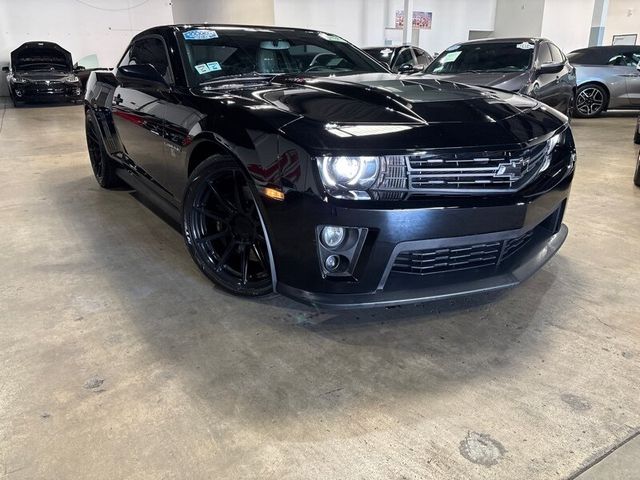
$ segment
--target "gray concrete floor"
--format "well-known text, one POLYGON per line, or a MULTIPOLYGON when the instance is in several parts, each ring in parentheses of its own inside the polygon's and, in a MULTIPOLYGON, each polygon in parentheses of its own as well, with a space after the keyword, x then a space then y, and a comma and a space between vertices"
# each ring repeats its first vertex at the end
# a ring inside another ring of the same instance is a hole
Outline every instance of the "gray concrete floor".
POLYGON ((93 180, 84 143, 82 107, 71 106, 7 109, 2 114, 0 137, 0 479, 346 478, 549 479, 574 477, 640 430, 640 329, 639 320, 640 191, 631 184, 637 149, 632 142, 634 115, 628 114, 573 122, 580 157, 566 220, 571 234, 558 255, 522 287, 501 293, 410 307, 342 313, 320 313, 277 296, 255 301, 235 298, 218 290, 200 274, 184 248, 180 235, 129 193, 102 191, 93 180))

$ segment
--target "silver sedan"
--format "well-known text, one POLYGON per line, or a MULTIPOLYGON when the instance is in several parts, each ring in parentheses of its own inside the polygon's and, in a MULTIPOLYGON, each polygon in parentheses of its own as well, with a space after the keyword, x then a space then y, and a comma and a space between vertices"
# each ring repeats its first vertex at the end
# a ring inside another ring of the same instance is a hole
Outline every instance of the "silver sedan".
POLYGON ((568 54, 569 61, 575 67, 578 87, 576 98, 575 111, 576 116, 587 117, 594 117, 609 109, 640 109, 640 46, 632 46, 619 45, 615 46, 593 47, 577 50, 568 54))

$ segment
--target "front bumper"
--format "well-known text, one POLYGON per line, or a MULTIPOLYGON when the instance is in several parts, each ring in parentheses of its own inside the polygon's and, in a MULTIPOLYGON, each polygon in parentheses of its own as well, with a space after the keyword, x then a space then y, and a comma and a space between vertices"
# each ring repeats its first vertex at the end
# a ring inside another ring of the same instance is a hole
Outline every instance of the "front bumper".
POLYGON ((456 205, 426 205, 422 208, 388 209, 350 208, 336 206, 309 195, 297 194, 283 202, 266 202, 266 210, 275 267, 276 291, 293 299, 322 308, 359 308, 408 304, 511 287, 524 281, 544 265, 558 250, 567 236, 567 227, 561 224, 572 178, 570 174, 549 191, 532 199, 469 199, 456 205), (367 228, 367 237, 351 278, 323 278, 318 257, 318 244, 316 229, 317 225, 337 225, 367 228), (480 267, 420 274, 398 271, 396 262, 400 253, 472 247, 486 244, 497 245, 496 264, 480 267), (504 253, 509 246, 526 237, 527 241, 505 260, 504 253))
POLYGON ((21 83, 12 85, 12 90, 13 96, 16 100, 25 102, 32 101, 61 100, 73 101, 82 99, 82 89, 81 85, 58 83, 60 82, 52 82, 48 85, 43 83, 21 83))

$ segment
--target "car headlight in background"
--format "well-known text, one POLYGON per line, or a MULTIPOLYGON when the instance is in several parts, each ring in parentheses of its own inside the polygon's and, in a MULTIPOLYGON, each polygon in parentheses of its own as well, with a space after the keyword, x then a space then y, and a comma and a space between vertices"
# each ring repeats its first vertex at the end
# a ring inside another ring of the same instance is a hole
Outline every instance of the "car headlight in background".
POLYGON ((364 192, 373 185, 377 179, 380 168, 380 157, 370 156, 326 156, 317 158, 318 166, 323 185, 330 190, 335 191, 353 192, 348 198, 359 198, 358 192, 364 192))
POLYGON ((77 76, 73 75, 70 75, 66 77, 64 81, 68 83, 75 83, 79 82, 79 78, 77 76))
POLYGON ((15 76, 11 78, 11 82, 21 84, 26 83, 29 81, 26 79, 21 77, 17 77, 15 76))

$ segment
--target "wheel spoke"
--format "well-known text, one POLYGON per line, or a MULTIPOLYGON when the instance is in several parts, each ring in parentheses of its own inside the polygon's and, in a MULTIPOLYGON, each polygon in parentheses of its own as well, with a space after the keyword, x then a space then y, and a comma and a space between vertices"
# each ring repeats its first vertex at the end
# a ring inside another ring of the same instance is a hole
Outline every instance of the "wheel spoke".
POLYGON ((217 190, 211 182, 207 182, 207 183, 212 193, 220 205, 226 210, 230 213, 235 213, 235 208, 227 201, 221 197, 217 190))
POLYGON ((265 270, 267 270, 267 266, 264 258, 262 254, 256 244, 254 244, 256 243, 252 244, 252 249, 258 261, 262 266, 265 270))
POLYGON ((243 244, 241 247, 241 265, 242 285, 246 285, 248 281, 248 276, 249 258, 247 244, 243 244))
POLYGON ((225 264, 229 256, 238 242, 232 241, 227 246, 223 253, 220 257, 218 261, 218 264, 216 268, 216 271, 220 271, 225 264))
POLYGON ((221 238, 222 238, 227 235, 228 231, 228 230, 224 229, 226 230, 219 232, 199 238, 196 238, 195 241, 197 243, 203 243, 215 240, 221 238))
POLYGON ((223 223, 228 224, 228 219, 222 217, 218 215, 207 209, 200 207, 195 207, 194 210, 199 213, 205 216, 214 220, 219 221, 223 223))
POLYGON ((240 190, 240 186, 236 178, 236 172, 234 169, 233 174, 233 186, 235 202, 237 207, 238 211, 243 212, 244 212, 244 209, 242 205, 241 195, 240 190))

